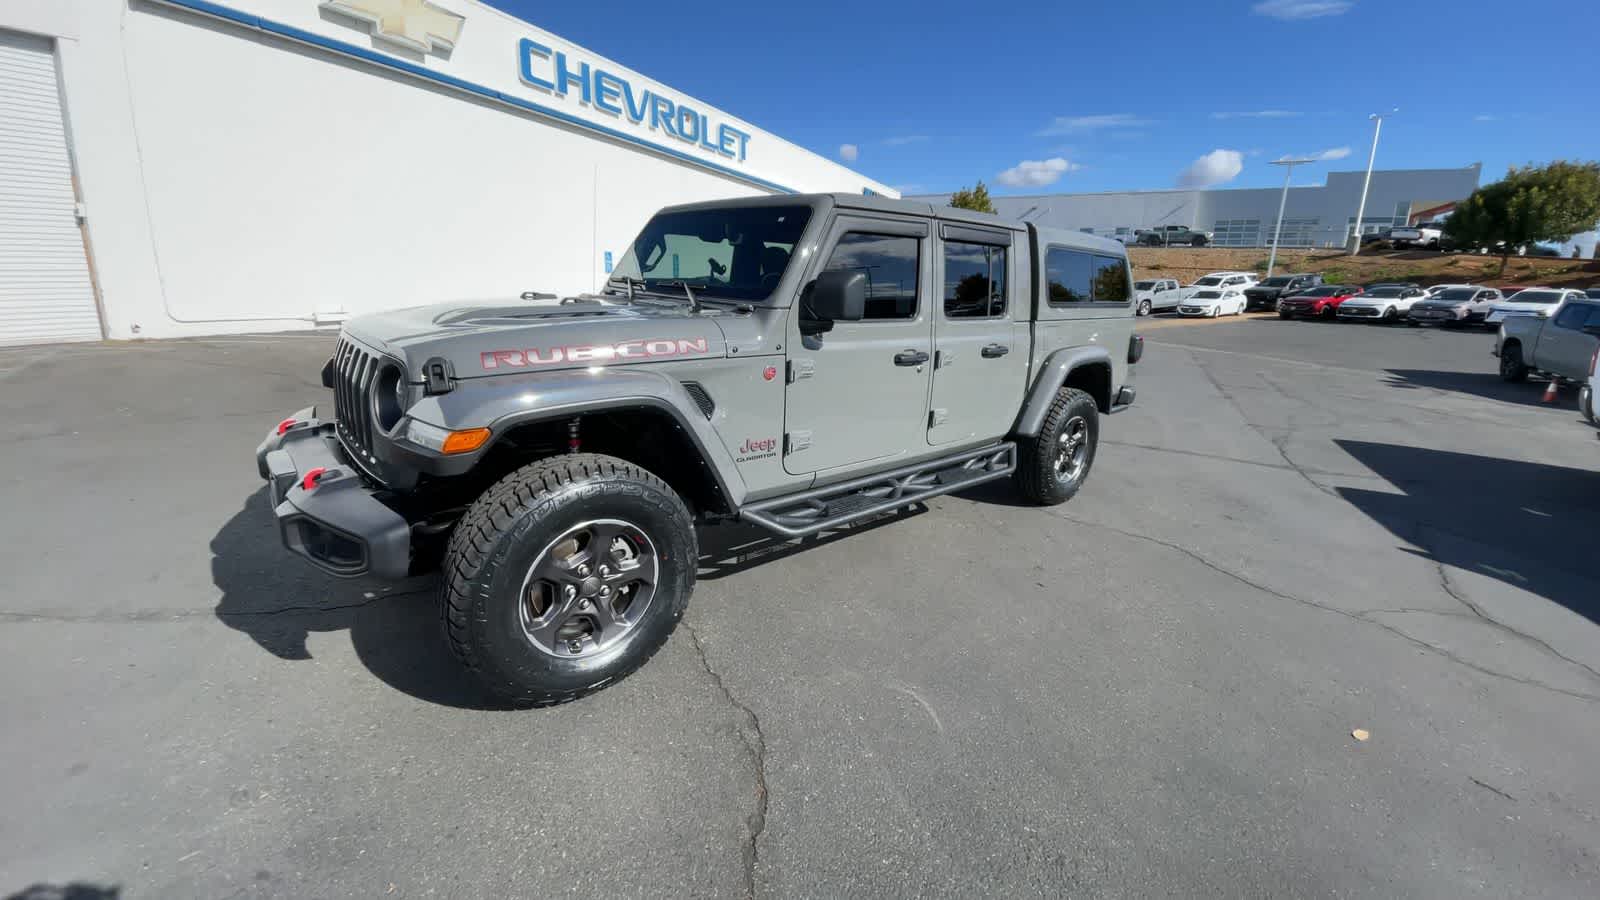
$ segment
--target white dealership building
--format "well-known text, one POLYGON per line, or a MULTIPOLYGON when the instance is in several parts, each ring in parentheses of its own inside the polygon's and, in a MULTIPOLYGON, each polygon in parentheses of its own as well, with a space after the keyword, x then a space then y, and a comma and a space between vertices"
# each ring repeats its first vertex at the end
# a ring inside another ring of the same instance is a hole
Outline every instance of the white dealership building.
POLYGON ((794 191, 896 192, 664 84, 474 0, 2 0, 0 12, 0 345, 66 340, 150 338, 316 327, 362 312, 442 300, 595 289, 650 212, 671 203, 794 191))

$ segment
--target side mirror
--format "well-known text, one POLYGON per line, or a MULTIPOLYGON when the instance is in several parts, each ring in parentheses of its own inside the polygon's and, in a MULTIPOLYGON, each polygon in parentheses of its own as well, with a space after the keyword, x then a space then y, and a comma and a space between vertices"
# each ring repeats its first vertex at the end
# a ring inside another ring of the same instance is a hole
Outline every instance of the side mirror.
POLYGON ((830 330, 836 321, 860 321, 864 316, 867 279, 866 273, 852 270, 829 270, 819 275, 812 284, 807 298, 802 305, 802 331, 806 333, 822 333, 830 330))

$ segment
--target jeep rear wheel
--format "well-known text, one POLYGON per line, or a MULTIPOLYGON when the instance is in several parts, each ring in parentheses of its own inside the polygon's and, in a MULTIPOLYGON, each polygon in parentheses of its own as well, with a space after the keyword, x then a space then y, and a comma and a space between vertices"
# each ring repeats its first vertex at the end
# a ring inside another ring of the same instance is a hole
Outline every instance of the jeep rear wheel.
POLYGON ((1020 443, 1017 472, 1014 479, 1021 494, 1031 502, 1042 505, 1055 505, 1071 499, 1080 489, 1092 466, 1098 442, 1098 409, 1093 398, 1082 390, 1063 387, 1058 393, 1037 435, 1020 443))
POLYGON ((503 478, 474 503, 455 529, 446 552, 442 609, 448 641, 457 657, 494 694, 519 704, 546 706, 573 700, 613 683, 639 668, 661 647, 682 616, 694 583, 697 549, 692 519, 681 499, 659 478, 624 460, 593 454, 573 454, 537 461, 503 478))

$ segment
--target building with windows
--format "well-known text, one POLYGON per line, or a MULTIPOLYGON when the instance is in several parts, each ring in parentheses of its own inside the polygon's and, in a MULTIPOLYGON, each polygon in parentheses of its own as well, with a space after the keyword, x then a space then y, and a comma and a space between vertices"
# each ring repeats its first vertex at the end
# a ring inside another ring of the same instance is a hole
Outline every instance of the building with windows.
POLYGON ((0 0, 0 341, 0 345, 47 341, 179 336, 316 327, 365 311, 447 300, 596 289, 649 214, 665 204, 816 190, 897 195, 893 190, 620 64, 474 0, 0 0))
MULTIPOLYGON (((1276 187, 1253 189, 1171 190, 1099 193, 996 196, 992 200, 999 214, 1055 227, 1129 239, 1136 230, 1176 224, 1214 233, 1214 245, 1229 247, 1267 247, 1272 242, 1282 190, 1276 187)), ((1432 219, 1472 193, 1479 185, 1481 165, 1475 164, 1458 169, 1374 170, 1361 230, 1368 235, 1382 228, 1432 219)), ((1305 248, 1342 246, 1353 229, 1365 171, 1329 172, 1324 185, 1289 188, 1280 246, 1305 248)), ((916 198, 944 203, 948 194, 916 198)))

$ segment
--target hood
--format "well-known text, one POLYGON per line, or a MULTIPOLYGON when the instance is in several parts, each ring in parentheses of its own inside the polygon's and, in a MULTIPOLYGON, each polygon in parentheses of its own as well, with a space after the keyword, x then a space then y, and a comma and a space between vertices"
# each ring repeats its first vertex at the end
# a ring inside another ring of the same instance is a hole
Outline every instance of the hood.
POLYGON ((1381 297, 1367 297, 1358 295, 1349 298, 1344 301, 1342 305, 1359 306, 1380 306, 1400 302, 1400 298, 1396 297, 1385 298, 1381 297))
POLYGON ((1492 304, 1491 309, 1498 311, 1533 312, 1552 312, 1557 309, 1558 304, 1552 303, 1502 302, 1492 304))
POLYGON ((709 307, 693 313, 686 305, 612 302, 611 298, 581 297, 564 302, 553 300, 513 300, 431 305, 382 312, 352 318, 344 327, 344 334, 370 347, 404 360, 410 381, 420 381, 423 363, 438 357, 449 361, 457 378, 691 358, 725 356, 727 340, 718 320, 749 316, 721 307, 709 307))

